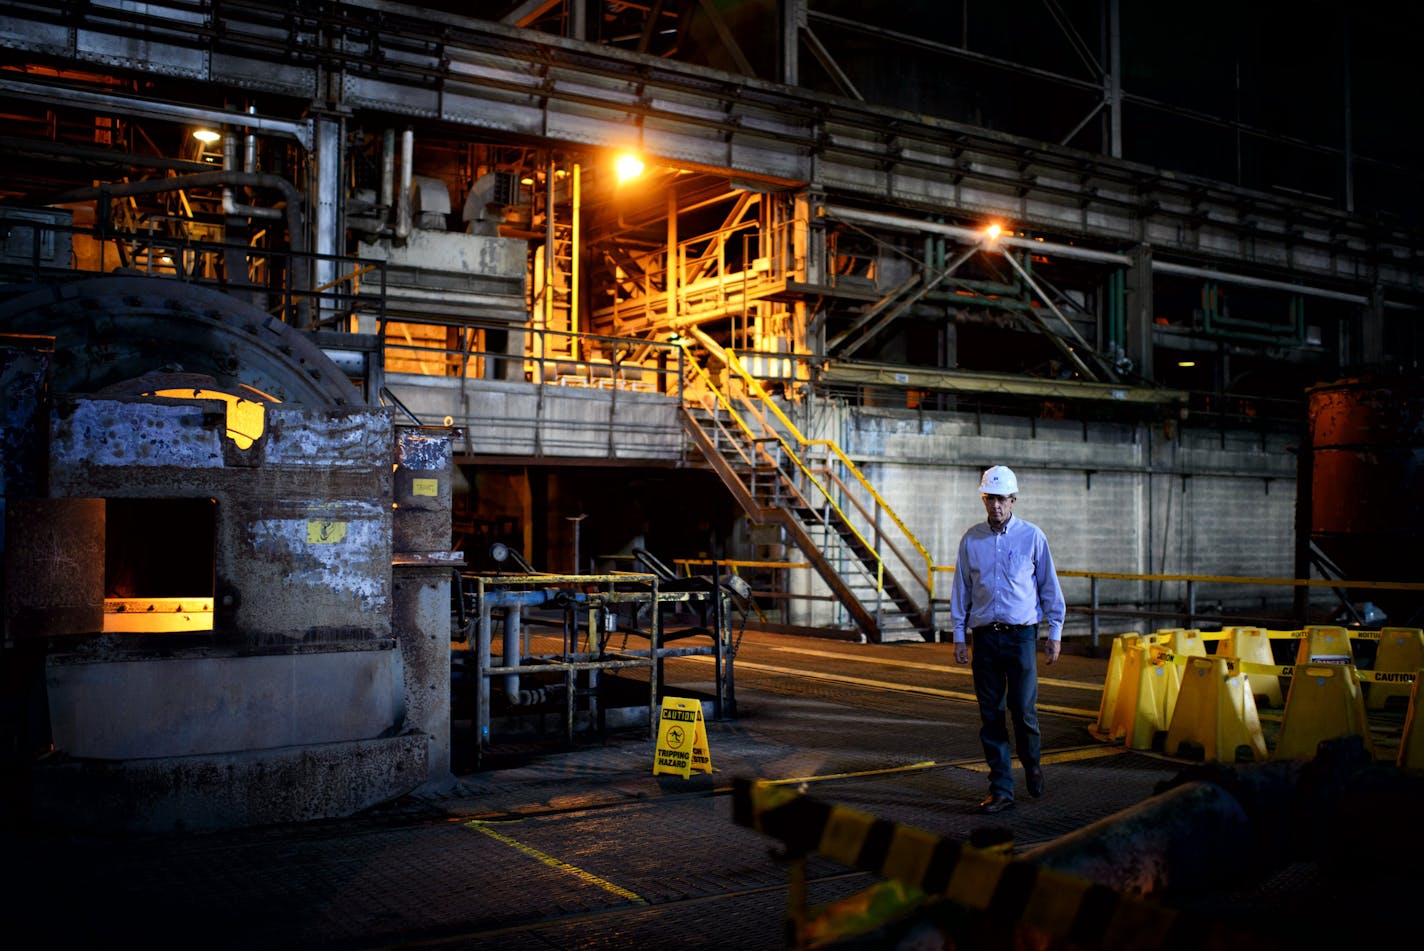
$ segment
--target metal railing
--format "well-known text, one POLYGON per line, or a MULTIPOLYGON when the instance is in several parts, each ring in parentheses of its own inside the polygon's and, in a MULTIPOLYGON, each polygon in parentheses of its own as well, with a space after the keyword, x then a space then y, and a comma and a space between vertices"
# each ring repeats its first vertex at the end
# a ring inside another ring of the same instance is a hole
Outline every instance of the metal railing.
MULTIPOLYGON (((888 549, 897 564, 905 568, 905 576, 915 581, 927 602, 934 598, 933 560, 928 551, 863 473, 834 440, 808 439, 766 391, 758 379, 749 373, 735 353, 728 352, 728 363, 760 406, 764 406, 776 420, 780 430, 796 444, 788 449, 799 457, 803 455, 809 461, 813 452, 819 454, 820 461, 813 471, 825 474, 826 480, 838 489, 835 497, 823 488, 828 498, 840 497, 860 516, 858 522, 846 521, 855 529, 857 536, 877 553, 888 549), (918 559, 913 563, 897 546, 883 524, 887 520, 898 530, 902 539, 917 553, 918 559), (869 532, 876 542, 872 545, 864 537, 862 529, 869 532)), ((773 429, 763 416, 761 420, 768 430, 773 429)), ((844 518, 846 511, 837 506, 844 518)))
POLYGON ((837 572, 865 577, 873 591, 872 604, 861 604, 875 615, 877 626, 885 613, 905 615, 917 629, 922 626, 922 606, 933 600, 932 560, 924 547, 834 441, 807 439, 733 353, 723 352, 729 378, 719 384, 705 367, 689 358, 688 403, 700 403, 711 422, 703 427, 708 443, 731 462, 743 484, 747 503, 786 509, 798 517, 808 517, 817 527, 822 545, 838 553, 837 572), (923 569, 908 559, 886 531, 893 525, 919 554, 923 569), (899 577, 913 579, 918 595, 899 587, 899 577), (887 572, 887 555, 895 566, 887 572))
POLYGON ((184 225, 192 220, 176 216, 153 216, 145 221, 143 230, 113 225, 98 227, 79 226, 0 210, 0 241, 5 248, 0 260, 0 279, 7 275, 22 282, 110 273, 116 269, 218 289, 304 330, 332 326, 345 330, 359 312, 378 322, 384 319, 386 272, 384 262, 372 262, 350 256, 252 246, 191 238, 184 225), (325 262, 338 277, 310 289, 297 276, 313 273, 325 262), (74 251, 75 238, 93 241, 92 256, 74 251), (379 291, 357 296, 361 280, 375 284, 379 291), (65 244, 67 238, 68 250, 61 261, 55 246, 65 244), (159 225, 167 225, 177 233, 160 233, 159 225))

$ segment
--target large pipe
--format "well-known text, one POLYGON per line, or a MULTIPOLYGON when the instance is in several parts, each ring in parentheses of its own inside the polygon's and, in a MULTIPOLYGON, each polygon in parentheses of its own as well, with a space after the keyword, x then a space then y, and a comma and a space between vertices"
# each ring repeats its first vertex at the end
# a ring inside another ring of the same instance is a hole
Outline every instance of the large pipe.
MULTIPOLYGON (((243 171, 251 173, 257 171, 257 136, 249 126, 245 138, 245 146, 243 171)), ((249 106, 247 112, 249 116, 255 115, 255 106, 249 106)))
POLYGON ((1241 286, 1248 286, 1283 291, 1308 296, 1342 301, 1358 304, 1367 304, 1371 301, 1368 295, 1329 290, 1275 280, 1228 273, 1215 270, 1161 261, 1154 258, 1151 269, 1156 273, 1197 278, 1241 286))
MULTIPOLYGON (((522 608, 517 602, 506 608, 504 627, 504 649, 503 666, 516 667, 522 662, 522 608)), ((504 688, 507 697, 513 699, 519 697, 520 677, 516 674, 509 674, 504 677, 504 688)))
MULTIPOLYGON (((1369 304, 1369 296, 1232 273, 1162 261, 1154 256, 1152 263, 1152 273, 1201 278, 1241 286, 1251 286, 1358 304, 1369 304)), ((963 243, 979 243, 984 235, 980 229, 931 221, 900 215, 827 205, 821 208, 825 216, 841 221, 919 233, 943 234, 963 243)), ((1055 256, 1131 267, 1133 261, 1129 255, 1006 235, 997 238, 998 245, 1028 249, 1055 256)))
MULTIPOLYGON (((982 241, 985 235, 982 229, 948 224, 892 214, 838 206, 824 205, 820 209, 824 215, 837 220, 913 232, 942 234, 954 238, 961 243, 976 244, 982 241)), ((1128 255, 1001 234, 996 240, 999 245, 1032 249, 1041 253, 1130 267, 1131 259, 1128 255)))
MULTIPOLYGON (((0 92, 12 93, 15 98, 43 102, 58 102, 90 108, 103 112, 218 127, 232 121, 233 113, 223 110, 135 99, 130 95, 120 95, 49 85, 34 84, 5 78, 0 80, 0 92)), ((295 139, 306 149, 311 148, 312 128, 311 120, 290 120, 251 114, 244 120, 248 127, 262 134, 288 136, 295 139)))
POLYGON ((1250 831, 1247 813, 1241 803, 1221 785, 1192 781, 1018 856, 1025 861, 1093 881, 1134 896, 1155 897, 1169 891, 1196 891, 1224 882, 1233 870, 1245 870, 1239 856, 1249 849, 1250 831))
POLYGON ((388 216, 393 205, 394 176, 394 165, 395 133, 393 128, 387 128, 383 134, 380 191, 379 202, 382 215, 388 216))
MULTIPOLYGON (((231 187, 225 184, 222 190, 222 206, 224 215, 232 217, 255 217, 269 219, 279 219, 284 215, 280 209, 267 207, 257 207, 238 203, 235 199, 231 187)), ((229 173, 238 173, 237 162, 237 137, 229 131, 224 136, 224 172, 229 173)), ((252 174, 252 170, 248 169, 241 174, 252 174)))
POLYGON ((395 233, 397 238, 402 240, 408 237, 412 229, 411 191, 413 179, 412 162, 413 164, 414 137, 413 128, 408 127, 402 132, 399 192, 396 197, 396 218, 395 233))
MULTIPOLYGON (((585 600, 583 593, 560 592, 550 589, 534 589, 517 591, 501 590, 488 591, 481 586, 479 597, 479 635, 478 650, 482 669, 490 669, 492 665, 492 610, 503 607, 506 611, 504 634, 504 653, 502 666, 519 666, 522 655, 521 624, 523 607, 536 607, 548 604, 559 598, 572 598, 577 601, 585 600)), ((504 686, 507 697, 514 703, 522 703, 519 674, 504 675, 504 686)), ((488 729, 487 691, 481 690, 481 728, 488 729)))

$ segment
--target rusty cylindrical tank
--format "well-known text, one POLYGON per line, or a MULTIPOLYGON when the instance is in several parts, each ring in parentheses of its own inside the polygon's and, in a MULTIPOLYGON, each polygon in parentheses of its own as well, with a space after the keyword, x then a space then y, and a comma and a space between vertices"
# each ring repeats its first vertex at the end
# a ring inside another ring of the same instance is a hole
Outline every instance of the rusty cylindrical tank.
MULTIPOLYGON (((1310 446, 1310 540, 1352 581, 1424 581, 1424 491, 1424 384, 1414 380, 1360 378, 1317 385, 1308 390, 1310 446)), ((1424 615, 1424 592, 1359 588, 1349 592, 1353 601, 1373 601, 1387 613, 1389 624, 1417 625, 1424 615)))

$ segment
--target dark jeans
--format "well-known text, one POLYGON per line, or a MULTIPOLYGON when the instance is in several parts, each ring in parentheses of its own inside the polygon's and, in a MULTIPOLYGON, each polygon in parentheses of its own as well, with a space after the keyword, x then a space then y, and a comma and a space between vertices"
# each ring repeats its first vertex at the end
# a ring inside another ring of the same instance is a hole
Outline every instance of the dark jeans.
POLYGON ((982 723, 980 738, 989 770, 990 792, 1010 798, 1014 797, 1010 747, 1005 710, 1012 716, 1018 757, 1024 768, 1037 766, 1040 758, 1041 738, 1036 709, 1038 689, 1036 662, 1037 627, 1031 625, 996 631, 985 626, 973 631, 972 675, 982 723))

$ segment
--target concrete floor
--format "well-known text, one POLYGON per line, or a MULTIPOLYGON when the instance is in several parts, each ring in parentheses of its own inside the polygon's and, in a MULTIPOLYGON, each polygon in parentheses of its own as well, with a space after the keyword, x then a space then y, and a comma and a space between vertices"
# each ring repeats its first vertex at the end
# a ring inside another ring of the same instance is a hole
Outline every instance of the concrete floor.
MULTIPOLYGON (((562 749, 496 739, 483 768, 440 796, 409 798, 350 820, 216 834, 125 839, 23 829, 7 842, 7 863, 23 879, 7 900, 11 928, 57 946, 268 948, 754 949, 784 947, 790 873, 777 842, 732 821, 732 783, 737 778, 792 780, 809 795, 960 842, 991 828, 1002 831, 1019 851, 1050 842, 1142 802, 1189 765, 1162 755, 1128 751, 1090 738, 1107 662, 1072 649, 1052 668, 1041 668, 1041 711, 1047 791, 1040 801, 1021 796, 1014 810, 989 818, 974 811, 986 788, 968 670, 953 663, 951 645, 914 643, 868 645, 748 632, 735 662, 738 717, 706 724, 713 774, 652 775, 654 742, 642 731, 623 732, 562 749)), ((1232 893, 1244 916, 1261 907, 1288 918, 1306 912, 1321 883, 1317 865, 1296 863, 1232 893)), ((813 855, 807 866, 809 901, 826 902, 867 889, 877 878, 813 855)), ((669 663, 669 694, 711 694, 711 660, 690 657, 669 663)))

